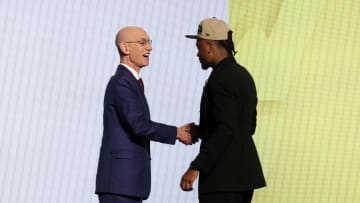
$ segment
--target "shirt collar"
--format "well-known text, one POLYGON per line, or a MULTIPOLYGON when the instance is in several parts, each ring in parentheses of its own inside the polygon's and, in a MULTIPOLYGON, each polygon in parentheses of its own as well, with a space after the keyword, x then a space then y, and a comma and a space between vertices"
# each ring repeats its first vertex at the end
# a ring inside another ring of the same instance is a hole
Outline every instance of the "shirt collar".
POLYGON ((221 67, 226 66, 230 63, 234 63, 235 62, 236 64, 236 61, 234 57, 232 56, 228 56, 230 57, 225 57, 224 59, 217 64, 215 65, 214 69, 218 68, 216 67, 221 67))
POLYGON ((120 63, 120 65, 121 65, 128 69, 137 80, 141 79, 140 78, 140 76, 134 69, 127 65, 123 63, 120 63))

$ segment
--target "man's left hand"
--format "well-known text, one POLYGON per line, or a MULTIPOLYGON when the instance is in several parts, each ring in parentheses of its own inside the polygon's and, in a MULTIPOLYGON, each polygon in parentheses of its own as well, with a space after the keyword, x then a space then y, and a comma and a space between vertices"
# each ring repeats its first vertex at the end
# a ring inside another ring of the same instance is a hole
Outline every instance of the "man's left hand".
POLYGON ((184 191, 192 191, 193 189, 193 184, 194 182, 198 176, 199 175, 199 171, 198 170, 188 169, 182 177, 181 181, 180 186, 184 191))

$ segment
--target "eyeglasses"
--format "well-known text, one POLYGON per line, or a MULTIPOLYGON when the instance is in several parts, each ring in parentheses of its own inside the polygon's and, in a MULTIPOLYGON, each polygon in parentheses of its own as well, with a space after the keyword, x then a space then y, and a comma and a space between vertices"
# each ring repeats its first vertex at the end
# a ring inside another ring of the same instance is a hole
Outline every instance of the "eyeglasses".
POLYGON ((133 41, 129 41, 124 43, 137 43, 141 45, 142 46, 152 45, 152 40, 148 39, 150 40, 141 39, 143 40, 133 41))

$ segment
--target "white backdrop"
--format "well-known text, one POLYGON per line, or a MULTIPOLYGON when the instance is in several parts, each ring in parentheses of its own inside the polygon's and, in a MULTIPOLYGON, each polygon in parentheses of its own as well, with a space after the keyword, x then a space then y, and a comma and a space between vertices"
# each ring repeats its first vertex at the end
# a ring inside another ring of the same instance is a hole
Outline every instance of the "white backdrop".
MULTIPOLYGON (((202 88, 209 72, 202 71, 196 56, 195 41, 184 38, 184 34, 196 34, 199 21, 204 18, 216 16, 227 21, 228 9, 228 0, 213 1, 209 0, 190 1, 178 0, 163 1, 159 0, 146 1, 142 0, 0 0, 0 181, 0 203, 53 203, 98 202, 94 193, 97 164, 102 131, 102 106, 105 87, 108 80, 115 70, 119 60, 114 41, 117 30, 125 25, 135 25, 143 27, 153 40, 153 49, 150 65, 141 72, 145 85, 145 91, 151 110, 152 120, 179 126, 187 122, 198 121, 199 105, 202 88)), ((152 191, 147 203, 191 203, 197 201, 197 191, 187 193, 180 191, 179 179, 198 150, 198 145, 184 147, 179 143, 174 146, 152 143, 152 191)))

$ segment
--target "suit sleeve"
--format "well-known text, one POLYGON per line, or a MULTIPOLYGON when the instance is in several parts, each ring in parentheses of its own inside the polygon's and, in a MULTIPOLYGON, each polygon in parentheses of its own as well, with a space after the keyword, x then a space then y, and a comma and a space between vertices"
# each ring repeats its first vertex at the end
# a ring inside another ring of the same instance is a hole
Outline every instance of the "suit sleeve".
POLYGON ((131 131, 131 135, 136 136, 146 137, 151 140, 164 143, 171 144, 175 144, 176 138, 176 127, 164 124, 151 121, 150 118, 145 98, 141 96, 135 86, 132 85, 131 82, 125 79, 115 81, 114 88, 114 97, 116 109, 119 116, 120 122, 124 123, 127 129, 131 131))

